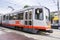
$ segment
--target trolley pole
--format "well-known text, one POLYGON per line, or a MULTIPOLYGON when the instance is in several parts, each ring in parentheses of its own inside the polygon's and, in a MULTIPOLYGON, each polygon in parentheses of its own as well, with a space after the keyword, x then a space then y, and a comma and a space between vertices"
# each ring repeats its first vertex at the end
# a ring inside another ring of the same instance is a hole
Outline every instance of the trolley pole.
POLYGON ((59 24, 58 22, 59 26, 59 30, 60 28, 60 18, 59 7, 59 0, 57 0, 57 6, 58 12, 59 24))
POLYGON ((16 10, 11 6, 9 6, 7 7, 12 9, 12 11, 16 10))

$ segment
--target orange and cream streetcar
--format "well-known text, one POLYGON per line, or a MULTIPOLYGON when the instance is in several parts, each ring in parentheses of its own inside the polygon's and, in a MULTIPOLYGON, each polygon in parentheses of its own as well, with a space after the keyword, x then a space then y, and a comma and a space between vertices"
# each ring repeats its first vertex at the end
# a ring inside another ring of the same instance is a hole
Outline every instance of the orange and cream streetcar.
POLYGON ((53 32, 51 28, 51 24, 50 24, 50 12, 49 9, 45 7, 42 7, 42 6, 32 6, 32 7, 25 8, 26 9, 18 10, 18 11, 15 11, 1 16, 2 18, 0 18, 0 22, 2 25, 7 27, 17 28, 22 30, 26 30, 30 32, 34 32, 35 33, 40 31, 45 31, 45 32, 52 33, 53 32), (1 21, 2 20, 2 21, 1 21), (1 22, 2 22, 2 23, 1 22))

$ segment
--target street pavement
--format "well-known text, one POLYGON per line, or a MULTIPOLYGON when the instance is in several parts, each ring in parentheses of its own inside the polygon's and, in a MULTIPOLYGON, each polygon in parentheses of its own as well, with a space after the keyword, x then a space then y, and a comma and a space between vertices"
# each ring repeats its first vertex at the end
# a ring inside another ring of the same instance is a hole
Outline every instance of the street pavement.
POLYGON ((60 40, 60 30, 58 29, 52 29, 53 31, 53 33, 45 33, 37 34, 33 34, 25 32, 13 30, 12 29, 2 28, 1 26, 0 31, 0 35, 5 34, 7 32, 11 32, 21 35, 23 35, 29 38, 32 38, 36 40, 60 40))

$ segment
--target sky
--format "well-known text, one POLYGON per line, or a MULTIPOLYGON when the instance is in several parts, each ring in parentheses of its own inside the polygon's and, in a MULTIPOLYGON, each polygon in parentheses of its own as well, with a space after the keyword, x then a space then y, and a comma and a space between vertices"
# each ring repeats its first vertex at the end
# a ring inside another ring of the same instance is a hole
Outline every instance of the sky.
MULTIPOLYGON (((6 14, 6 13, 12 12, 12 9, 7 6, 10 6, 13 7, 16 10, 22 9, 25 5, 29 5, 29 6, 38 6, 41 5, 41 6, 44 6, 50 9, 50 11, 56 11, 57 10, 57 0, 0 0, 0 13, 2 13, 2 14, 6 14)), ((59 1, 60 2, 60 1, 59 1)), ((60 4, 60 3, 59 4, 60 4)))

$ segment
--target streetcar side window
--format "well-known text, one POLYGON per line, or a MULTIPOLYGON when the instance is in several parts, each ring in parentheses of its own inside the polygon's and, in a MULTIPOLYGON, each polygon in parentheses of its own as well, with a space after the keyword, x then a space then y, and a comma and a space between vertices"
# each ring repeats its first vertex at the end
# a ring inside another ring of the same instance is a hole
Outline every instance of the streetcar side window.
POLYGON ((8 15, 6 15, 6 20, 8 20, 8 15))
POLYGON ((9 14, 9 20, 12 20, 13 19, 12 15, 9 14))
POLYGON ((18 20, 23 20, 23 13, 19 13, 18 16, 18 20))
POLYGON ((46 8, 45 11, 46 20, 49 21, 50 21, 50 13, 49 9, 46 8))
POLYGON ((43 9, 42 8, 38 8, 36 9, 35 10, 35 19, 42 20, 43 20, 43 9))
POLYGON ((32 17, 32 11, 29 11, 29 19, 33 18, 32 17))
POLYGON ((13 18, 13 20, 17 20, 17 14, 12 16, 13 18))
POLYGON ((28 19, 28 12, 26 12, 25 15, 25 19, 28 19))
POLYGON ((5 20, 5 15, 3 15, 3 20, 5 20))

